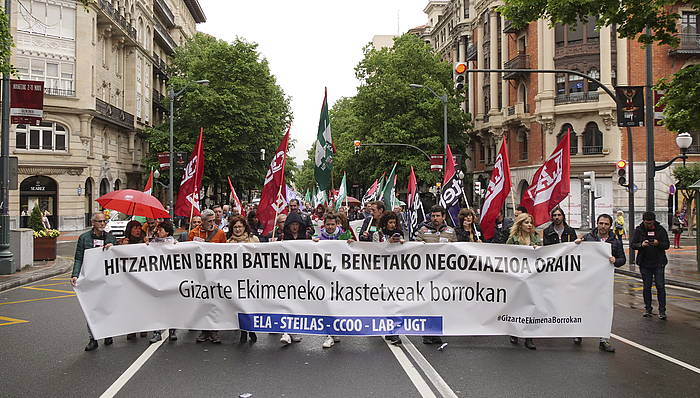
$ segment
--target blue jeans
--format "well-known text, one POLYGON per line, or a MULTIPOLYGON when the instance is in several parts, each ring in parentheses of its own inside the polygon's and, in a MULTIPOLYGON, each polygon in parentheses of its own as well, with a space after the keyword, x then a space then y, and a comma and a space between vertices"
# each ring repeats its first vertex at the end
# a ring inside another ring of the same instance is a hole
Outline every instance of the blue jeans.
POLYGON ((660 313, 665 313, 666 309, 666 303, 665 280, 664 274, 665 270, 665 266, 660 265, 654 268, 639 267, 643 282, 643 295, 646 312, 652 312, 652 296, 651 292, 652 282, 654 282, 656 287, 660 313))

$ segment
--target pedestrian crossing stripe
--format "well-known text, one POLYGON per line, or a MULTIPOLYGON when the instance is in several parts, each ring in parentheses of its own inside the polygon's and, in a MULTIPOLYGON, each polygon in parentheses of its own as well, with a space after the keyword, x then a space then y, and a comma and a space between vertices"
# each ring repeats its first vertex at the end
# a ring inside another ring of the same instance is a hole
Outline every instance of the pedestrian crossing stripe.
POLYGON ((18 319, 8 317, 0 316, 0 326, 4 326, 23 323, 27 323, 30 321, 18 319), (6 321, 7 322, 2 322, 2 321, 6 321))
POLYGON ((33 290, 44 291, 55 292, 72 294, 74 293, 73 291, 63 290, 51 289, 36 287, 23 287, 23 289, 33 290))
POLYGON ((16 301, 8 302, 0 302, 0 306, 4 305, 15 304, 31 302, 38 301, 50 300, 55 299, 73 297, 77 295, 73 292, 72 294, 66 295, 49 297, 30 299, 16 301))

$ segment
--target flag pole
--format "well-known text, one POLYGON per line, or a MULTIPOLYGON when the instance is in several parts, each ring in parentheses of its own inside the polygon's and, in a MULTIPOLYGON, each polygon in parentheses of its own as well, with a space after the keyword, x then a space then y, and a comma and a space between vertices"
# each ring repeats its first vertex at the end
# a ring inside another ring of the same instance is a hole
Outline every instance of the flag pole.
MULTIPOLYGON (((191 209, 189 219, 189 227, 190 227, 189 231, 191 232, 192 220, 193 217, 194 203, 191 203, 191 209)), ((199 191, 196 185, 195 186, 195 192, 194 192, 197 196, 198 201, 199 199, 199 191)), ((189 236, 189 233, 188 234, 189 236)))
MULTIPOLYGON (((515 216, 516 205, 515 204, 514 194, 513 190, 512 181, 508 181, 508 182, 510 185, 510 195, 512 204, 512 208, 515 216)), ((505 136, 502 137, 501 145, 503 145, 505 141, 505 136)))
MULTIPOLYGON (((274 224, 272 233, 271 238, 274 238, 277 227, 277 219, 279 214, 279 210, 277 207, 276 210, 274 221, 274 224)), ((276 198, 279 199, 279 197, 280 197, 283 184, 280 184, 276 198)))

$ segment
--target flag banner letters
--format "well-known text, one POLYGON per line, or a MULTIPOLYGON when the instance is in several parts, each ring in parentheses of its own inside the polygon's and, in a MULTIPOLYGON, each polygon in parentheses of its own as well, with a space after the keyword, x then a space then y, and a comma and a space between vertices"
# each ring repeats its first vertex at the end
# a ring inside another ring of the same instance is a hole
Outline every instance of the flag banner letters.
POLYGON ((520 337, 606 337, 610 335, 613 311, 613 268, 609 262, 610 244, 597 242, 569 243, 537 248, 524 246, 469 243, 429 244, 414 242, 387 244, 335 241, 287 241, 259 244, 222 244, 198 242, 137 244, 87 250, 75 290, 95 339, 148 330, 172 328, 206 330, 242 329, 252 331, 276 333, 282 332, 327 335, 512 335, 520 337))

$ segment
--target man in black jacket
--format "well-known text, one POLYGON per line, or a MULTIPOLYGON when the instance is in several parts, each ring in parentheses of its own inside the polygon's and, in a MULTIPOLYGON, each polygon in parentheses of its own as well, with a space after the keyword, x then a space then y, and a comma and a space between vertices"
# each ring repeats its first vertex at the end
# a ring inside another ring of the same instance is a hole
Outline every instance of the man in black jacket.
POLYGON ((486 243, 496 243, 505 244, 510 234, 510 229, 513 225, 513 220, 509 218, 505 218, 501 210, 499 212, 496 219, 496 222, 494 236, 486 243))
POLYGON ((373 241, 373 235, 378 231, 379 225, 379 221, 384 213, 385 211, 385 204, 381 201, 375 201, 370 203, 369 207, 372 215, 365 218, 361 227, 358 234, 359 241, 373 241))
POLYGON ((575 230, 566 223, 563 210, 558 205, 550 212, 551 219, 551 223, 543 232, 543 242, 544 246, 566 242, 574 242, 578 238, 575 230))
POLYGON ((652 299, 651 290, 652 282, 655 282, 659 307, 659 318, 663 320, 667 319, 666 312, 666 297, 664 271, 668 261, 665 252, 670 246, 667 232, 656 219, 655 213, 648 211, 643 214, 643 222, 635 229, 630 245, 632 249, 637 250, 636 262, 640 269, 643 281, 643 296, 645 304, 645 308, 644 317, 652 317, 652 299))
MULTIPOLYGON (((611 255, 609 258, 610 263, 616 267, 620 267, 626 263, 626 257, 621 240, 617 239, 614 234, 611 234, 611 228, 613 221, 612 215, 602 214, 597 217, 597 227, 583 237, 583 239, 578 239, 574 242, 579 243, 582 241, 603 242, 611 244, 611 255)), ((614 347, 610 344, 609 339, 600 337, 599 349, 606 352, 615 352, 614 347)), ((581 344, 582 340, 580 337, 574 338, 575 344, 581 344)))
POLYGON ((315 230, 311 218, 308 214, 301 212, 300 208, 300 204, 298 199, 291 199, 289 202, 289 213, 295 213, 299 215, 301 219, 301 224, 303 228, 307 231, 309 235, 314 236, 315 230))

